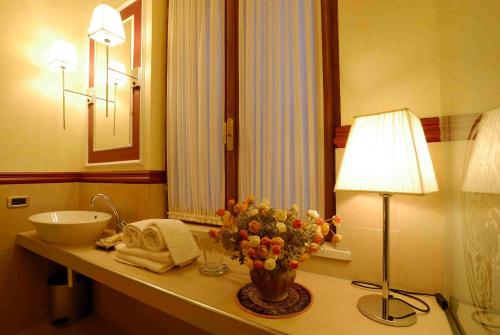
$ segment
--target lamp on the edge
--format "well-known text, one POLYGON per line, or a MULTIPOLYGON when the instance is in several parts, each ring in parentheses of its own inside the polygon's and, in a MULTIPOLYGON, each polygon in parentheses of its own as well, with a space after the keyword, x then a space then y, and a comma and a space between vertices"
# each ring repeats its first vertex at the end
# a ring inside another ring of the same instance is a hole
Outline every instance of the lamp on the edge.
MULTIPOLYGON (((71 43, 64 40, 65 39, 58 38, 52 42, 51 47, 49 51, 48 61, 48 65, 52 70, 61 71, 62 79, 62 83, 63 123, 63 129, 66 129, 65 104, 65 95, 66 91, 65 84, 65 71, 72 71, 78 67, 78 60, 75 46, 71 43)), ((78 92, 72 92, 79 94, 78 92)), ((81 94, 83 95, 87 96, 89 95, 81 94)))
POLYGON ((70 71, 76 69, 78 66, 78 60, 75 46, 71 43, 63 39, 59 38, 52 42, 51 47, 49 52, 48 63, 49 67, 54 70, 65 70, 70 71))
POLYGON ((407 109, 393 111, 356 117, 350 131, 335 188, 336 192, 341 190, 379 193, 383 200, 383 274, 382 295, 368 295, 360 298, 357 305, 361 313, 373 320, 387 325, 398 326, 408 326, 416 322, 416 314, 414 310, 400 300, 389 298, 389 198, 394 194, 406 194, 421 195, 432 192, 439 191, 430 155, 421 123, 417 116, 407 109))
POLYGON ((108 115, 108 99, 109 91, 108 93, 109 59, 109 48, 124 42, 126 37, 120 12, 106 4, 101 4, 94 9, 88 29, 88 37, 96 41, 106 45, 106 81, 105 94, 106 104, 105 102, 106 118, 108 115))
POLYGON ((115 9, 106 4, 101 4, 94 9, 88 29, 88 37, 106 45, 112 47, 125 41, 125 33, 122 20, 119 12, 115 9))

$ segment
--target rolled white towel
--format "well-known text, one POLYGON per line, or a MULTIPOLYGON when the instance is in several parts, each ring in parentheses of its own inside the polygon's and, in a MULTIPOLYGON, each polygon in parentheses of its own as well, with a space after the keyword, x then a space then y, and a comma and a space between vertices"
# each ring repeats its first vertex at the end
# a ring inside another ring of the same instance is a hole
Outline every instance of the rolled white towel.
POLYGON ((131 248, 139 248, 143 246, 141 240, 140 235, 143 229, 150 223, 155 220, 145 220, 139 221, 125 225, 122 232, 122 238, 126 245, 131 248))
POLYGON ((116 244, 115 248, 118 254, 121 255, 123 254, 128 255, 139 257, 166 264, 170 264, 173 263, 169 251, 158 252, 154 252, 140 248, 131 248, 127 247, 124 243, 121 243, 117 245, 116 244))
POLYGON ((156 252, 168 249, 175 265, 182 265, 200 256, 200 251, 189 229, 182 221, 170 219, 159 219, 147 225, 141 234, 141 238, 144 248, 156 252))
POLYGON ((167 264, 162 263, 139 257, 125 254, 117 254, 115 260, 131 265, 137 266, 138 267, 145 268, 151 271, 158 273, 163 273, 171 269, 174 265, 173 263, 167 264))
MULTIPOLYGON (((147 250, 154 252, 160 252, 164 251, 168 248, 165 243, 165 240, 161 232, 157 226, 150 223, 143 230, 140 237, 142 246, 147 250)), ((158 222, 158 220, 154 222, 158 222)))

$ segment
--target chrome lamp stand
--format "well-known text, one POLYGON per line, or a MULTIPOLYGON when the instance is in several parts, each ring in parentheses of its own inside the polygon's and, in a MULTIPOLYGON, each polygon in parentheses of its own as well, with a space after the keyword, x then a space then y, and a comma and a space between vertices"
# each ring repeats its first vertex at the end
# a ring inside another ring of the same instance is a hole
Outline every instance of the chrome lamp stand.
POLYGON ((389 237, 389 199, 392 194, 384 193, 379 193, 383 198, 383 272, 382 295, 378 295, 374 294, 361 297, 358 301, 357 306, 361 313, 373 320, 380 323, 388 325, 401 327, 406 326, 410 326, 416 322, 416 312, 409 306, 403 302, 390 296, 389 275, 389 252, 390 248, 389 237))

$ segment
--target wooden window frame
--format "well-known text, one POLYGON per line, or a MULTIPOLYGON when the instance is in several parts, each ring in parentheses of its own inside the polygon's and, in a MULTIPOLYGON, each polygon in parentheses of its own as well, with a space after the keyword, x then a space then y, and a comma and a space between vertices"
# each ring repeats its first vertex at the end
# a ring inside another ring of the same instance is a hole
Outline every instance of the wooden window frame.
MULTIPOLYGON (((340 95, 339 72, 338 31, 338 0, 321 0, 322 51, 323 65, 324 125, 324 157, 325 217, 329 218, 335 214, 336 208, 334 188, 335 182, 335 148, 334 141, 335 129, 340 126, 340 95)), ((238 199, 238 100, 239 86, 238 79, 238 0, 226 0, 225 5, 225 91, 225 119, 234 118, 234 151, 225 151, 225 200, 238 199)))

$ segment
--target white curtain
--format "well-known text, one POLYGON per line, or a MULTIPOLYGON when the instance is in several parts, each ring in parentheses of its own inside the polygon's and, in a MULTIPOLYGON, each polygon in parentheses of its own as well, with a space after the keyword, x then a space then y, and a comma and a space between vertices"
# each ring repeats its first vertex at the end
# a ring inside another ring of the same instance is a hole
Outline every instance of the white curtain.
POLYGON ((239 195, 242 200, 248 194, 253 194, 258 198, 268 198, 275 207, 286 208, 293 203, 297 203, 302 210, 313 208, 323 212, 324 206, 323 139, 323 103, 320 0, 240 0, 239 5, 239 114, 240 121, 239 176, 239 195))
POLYGON ((224 0, 169 0, 167 70, 167 178, 169 217, 187 220, 210 223, 218 223, 220 219, 214 217, 215 210, 224 205, 224 151, 222 131, 224 108, 224 0))

